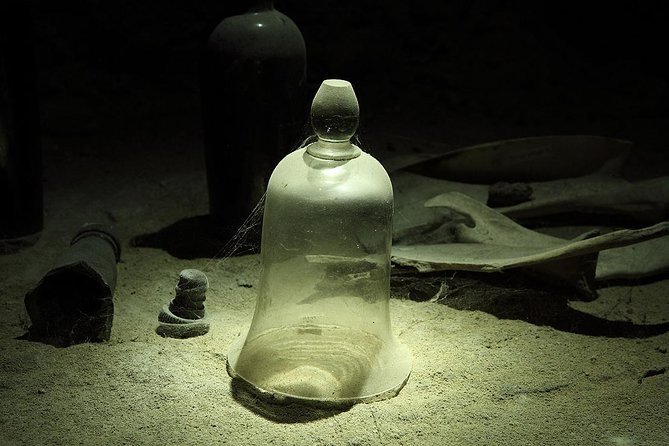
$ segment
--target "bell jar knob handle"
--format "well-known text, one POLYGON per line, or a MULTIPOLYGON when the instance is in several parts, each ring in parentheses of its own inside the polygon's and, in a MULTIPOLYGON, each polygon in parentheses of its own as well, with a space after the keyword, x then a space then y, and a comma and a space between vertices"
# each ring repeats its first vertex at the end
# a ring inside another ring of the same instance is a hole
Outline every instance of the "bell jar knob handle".
POLYGON ((338 79, 328 79, 322 83, 314 98, 311 109, 312 128, 320 140, 331 142, 348 142, 355 133, 358 127, 359 117, 359 107, 357 98, 350 82, 338 79))

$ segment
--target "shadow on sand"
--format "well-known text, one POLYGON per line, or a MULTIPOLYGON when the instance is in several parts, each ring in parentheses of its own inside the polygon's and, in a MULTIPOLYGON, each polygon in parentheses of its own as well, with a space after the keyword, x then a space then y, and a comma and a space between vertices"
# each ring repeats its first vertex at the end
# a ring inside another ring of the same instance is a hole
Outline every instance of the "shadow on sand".
POLYGON ((455 309, 484 311, 501 319, 522 320, 535 325, 552 327, 561 331, 593 336, 636 338, 652 337, 669 331, 669 322, 657 324, 639 324, 629 321, 611 320, 579 311, 569 305, 569 300, 574 298, 573 290, 550 287, 543 282, 519 270, 510 270, 503 273, 475 273, 459 272, 439 273, 417 276, 394 276, 391 285, 394 295, 403 295, 413 300, 424 301, 431 299, 455 309))
POLYGON ((281 423, 305 423, 331 417, 350 409, 350 407, 340 407, 336 408, 326 407, 316 407, 308 406, 293 402, 287 404, 269 400, 267 396, 262 396, 250 385, 244 381, 238 378, 233 378, 230 385, 232 397, 239 403, 254 413, 274 422, 281 423))
POLYGON ((226 227, 215 221, 208 215, 201 215, 182 219, 163 228, 156 232, 138 235, 132 239, 131 245, 137 247, 145 247, 161 249, 167 252, 176 258, 188 260, 198 258, 216 258, 239 255, 258 253, 260 244, 260 225, 251 226, 244 231, 239 229, 226 227))

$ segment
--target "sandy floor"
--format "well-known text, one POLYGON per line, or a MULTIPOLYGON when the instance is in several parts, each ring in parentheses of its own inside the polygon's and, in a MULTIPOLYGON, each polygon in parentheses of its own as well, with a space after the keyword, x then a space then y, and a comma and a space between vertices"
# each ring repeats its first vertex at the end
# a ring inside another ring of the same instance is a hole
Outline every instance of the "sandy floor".
MULTIPOLYGON (((398 397, 337 412, 263 403, 234 387, 224 367, 227 348, 251 320, 259 275, 259 256, 182 260, 161 249, 130 246, 133 237, 154 232, 207 211, 196 76, 196 37, 212 14, 203 2, 200 13, 187 2, 168 2, 158 10, 150 2, 120 1, 113 3, 85 1, 69 6, 40 7, 37 19, 45 162, 45 230, 35 247, 0 258, 0 445, 240 445, 607 445, 663 446, 669 444, 669 278, 618 285, 599 290, 599 298, 589 303, 516 275, 482 276, 450 273, 413 280, 394 279, 391 306, 394 333, 413 351, 413 372, 398 397), (124 246, 114 301, 114 323, 110 342, 60 348, 20 339, 30 324, 22 301, 84 222, 113 223, 124 246), (172 298, 180 269, 197 268, 207 273, 211 286, 206 304, 213 323, 208 335, 188 340, 165 339, 155 334, 159 309, 172 298), (429 300, 443 282, 449 288, 438 302, 429 300)), ((654 148, 667 149, 666 81, 635 72, 635 66, 604 51, 632 35, 627 26, 602 19, 593 5, 590 17, 562 23, 574 14, 568 5, 553 29, 524 6, 508 11, 507 1, 492 5, 440 2, 446 12, 435 15, 431 6, 408 23, 402 8, 351 16, 348 31, 332 33, 346 16, 322 12, 342 2, 328 1, 318 10, 292 6, 310 47, 309 71, 314 89, 323 77, 352 75, 363 109, 362 147, 387 149, 382 135, 389 133, 441 142, 440 149, 521 136, 557 134, 597 134, 631 139, 654 148), (602 44, 578 53, 561 39, 572 36, 573 26, 590 27, 608 25, 610 33, 598 33, 602 44)), ((650 174, 667 174, 667 164, 645 163, 650 174)), ((651 62, 657 59, 657 50, 643 47, 651 62)))
POLYGON ((484 301, 490 286, 474 281, 481 292, 464 292, 457 287, 440 302, 418 302, 406 299, 407 287, 395 286, 391 307, 395 334, 413 351, 414 365, 408 384, 395 399, 362 405, 340 412, 267 405, 232 387, 225 369, 225 350, 251 319, 259 270, 258 255, 219 259, 180 260, 159 249, 130 247, 130 237, 157 230, 181 218, 205 213, 204 178, 195 145, 186 136, 157 141, 146 150, 125 150, 118 156, 114 147, 144 143, 126 140, 46 140, 46 229, 37 245, 20 253, 0 257, 3 285, 0 291, 0 399, 0 444, 37 444, 333 444, 338 445, 415 444, 458 444, 663 445, 669 443, 666 418, 669 408, 669 333, 654 335, 637 329, 638 338, 616 337, 606 324, 618 320, 634 326, 669 322, 669 280, 603 289, 595 302, 551 301, 551 293, 525 294, 519 302, 510 291, 484 301), (115 222, 124 246, 116 292, 113 333, 110 342, 59 348, 18 339, 29 325, 22 298, 48 269, 79 225, 86 221, 115 222), (159 308, 171 299, 179 270, 196 267, 208 273, 211 286, 206 305, 213 319, 210 334, 189 340, 164 339, 155 333, 159 308), (575 314, 585 321, 600 321, 588 331, 568 322, 575 314), (106 157, 88 157, 89 146, 107 144, 106 157), (69 149, 62 156, 55 145, 67 143, 69 149), (544 308, 550 318, 534 317, 544 308), (81 172, 78 178, 62 174, 68 171, 81 172))

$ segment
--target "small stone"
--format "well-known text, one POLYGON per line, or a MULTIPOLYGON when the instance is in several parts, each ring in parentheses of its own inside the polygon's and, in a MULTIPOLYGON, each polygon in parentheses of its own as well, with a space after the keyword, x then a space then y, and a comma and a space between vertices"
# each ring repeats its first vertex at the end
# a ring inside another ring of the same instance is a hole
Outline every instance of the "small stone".
POLYGON ((37 390, 37 393, 40 395, 46 394, 46 390, 43 388, 41 388, 37 390))
POLYGON ((158 317, 159 325, 156 331, 160 336, 178 338, 185 338, 203 335, 209 331, 209 323, 204 305, 208 288, 208 279, 204 273, 194 268, 181 271, 178 282, 175 288, 175 298, 168 304, 163 306, 158 317))

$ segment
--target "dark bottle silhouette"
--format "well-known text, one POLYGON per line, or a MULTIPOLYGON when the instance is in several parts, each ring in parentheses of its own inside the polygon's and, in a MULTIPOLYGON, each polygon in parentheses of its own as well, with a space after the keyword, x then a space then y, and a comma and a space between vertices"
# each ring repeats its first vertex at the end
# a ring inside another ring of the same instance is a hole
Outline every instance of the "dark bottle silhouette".
POLYGON ((201 59, 204 134, 210 213, 211 217, 224 230, 223 237, 230 237, 250 214, 263 195, 272 170, 285 154, 296 147, 306 115, 306 108, 304 91, 306 80, 306 53, 303 37, 293 21, 273 7, 273 1, 236 1, 230 6, 225 19, 221 21, 210 35, 201 59))
POLYGON ((34 82, 34 69, 31 14, 28 2, 10 0, 0 2, 0 253, 12 252, 34 243, 38 238, 43 225, 42 204, 41 152, 39 140, 37 103, 34 82))

